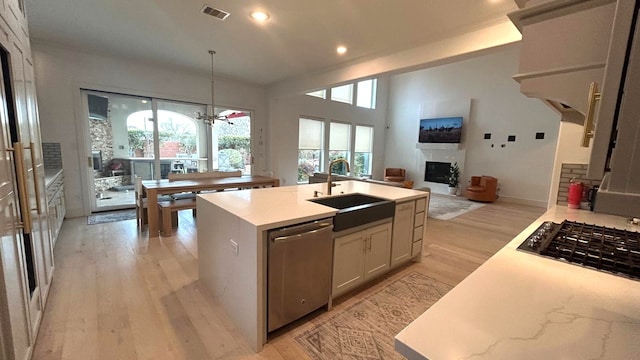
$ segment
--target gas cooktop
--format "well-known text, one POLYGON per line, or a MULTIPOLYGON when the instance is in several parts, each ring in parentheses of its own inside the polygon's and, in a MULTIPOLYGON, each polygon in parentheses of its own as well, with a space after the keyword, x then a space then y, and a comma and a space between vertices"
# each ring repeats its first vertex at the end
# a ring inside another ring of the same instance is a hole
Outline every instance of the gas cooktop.
POLYGON ((517 250, 534 253, 546 257, 629 278, 640 281, 640 232, 635 232, 607 227, 564 220, 562 223, 545 222, 541 225, 519 246, 517 250))

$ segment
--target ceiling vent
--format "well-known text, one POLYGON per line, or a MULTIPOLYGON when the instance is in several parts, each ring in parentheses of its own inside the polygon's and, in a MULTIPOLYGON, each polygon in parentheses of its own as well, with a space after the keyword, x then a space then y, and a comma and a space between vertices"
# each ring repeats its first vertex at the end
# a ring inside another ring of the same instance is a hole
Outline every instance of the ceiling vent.
POLYGON ((202 13, 209 15, 221 20, 224 20, 231 14, 222 10, 216 9, 210 6, 205 4, 201 10, 202 13))

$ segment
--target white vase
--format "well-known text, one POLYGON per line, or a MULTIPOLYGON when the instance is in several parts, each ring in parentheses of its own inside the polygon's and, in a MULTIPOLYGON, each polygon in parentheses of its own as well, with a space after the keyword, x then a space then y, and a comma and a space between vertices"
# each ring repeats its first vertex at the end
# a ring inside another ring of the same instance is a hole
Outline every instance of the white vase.
POLYGON ((458 188, 456 187, 449 187, 449 194, 452 195, 456 195, 458 190, 458 188))

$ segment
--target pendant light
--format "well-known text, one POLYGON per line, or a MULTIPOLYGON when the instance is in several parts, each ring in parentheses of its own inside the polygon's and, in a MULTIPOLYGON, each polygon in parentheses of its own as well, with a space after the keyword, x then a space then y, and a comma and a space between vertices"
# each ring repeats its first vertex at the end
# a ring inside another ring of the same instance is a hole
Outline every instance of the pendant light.
POLYGON ((215 91, 214 68, 214 57, 217 51, 211 50, 207 51, 211 56, 211 97, 212 115, 204 114, 197 112, 196 119, 201 120, 211 127, 214 124, 216 120, 226 122, 232 125, 232 124, 226 116, 221 116, 215 115, 215 91))

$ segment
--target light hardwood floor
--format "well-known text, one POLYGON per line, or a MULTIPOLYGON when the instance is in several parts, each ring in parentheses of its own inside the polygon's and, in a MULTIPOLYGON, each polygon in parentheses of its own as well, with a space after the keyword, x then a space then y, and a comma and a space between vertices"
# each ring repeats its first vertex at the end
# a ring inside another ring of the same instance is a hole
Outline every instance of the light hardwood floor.
MULTIPOLYGON (((85 217, 65 220, 55 251, 56 271, 34 353, 33 359, 276 359, 308 359, 289 334, 291 326, 272 337, 261 353, 255 355, 215 301, 198 283, 197 248, 194 220, 190 211, 181 211, 180 227, 172 237, 148 240, 146 233, 140 234, 134 220, 89 226, 85 217)), ((457 284, 540 215, 544 209, 504 203, 493 203, 448 221, 429 219, 422 262, 404 267, 389 274, 365 289, 338 299, 332 312, 340 311, 364 296, 377 290, 406 272, 417 271, 453 286, 457 284)), ((326 312, 318 315, 311 321, 320 321, 326 312)))

